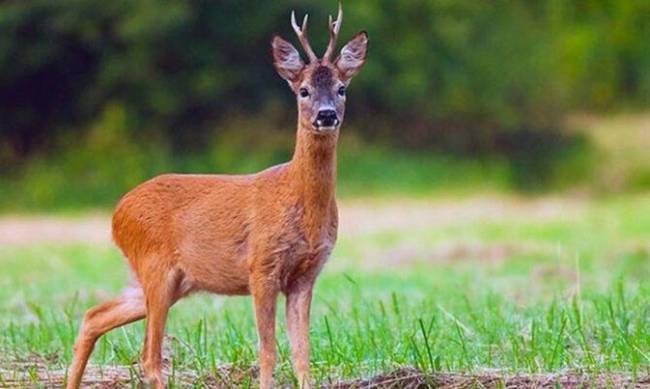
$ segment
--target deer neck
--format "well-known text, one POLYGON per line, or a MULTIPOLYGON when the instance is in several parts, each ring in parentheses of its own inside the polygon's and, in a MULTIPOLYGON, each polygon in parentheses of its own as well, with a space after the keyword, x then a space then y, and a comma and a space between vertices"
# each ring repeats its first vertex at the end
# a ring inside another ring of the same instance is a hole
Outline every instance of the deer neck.
POLYGON ((304 203, 305 209, 305 216, 309 217, 318 218, 326 215, 330 208, 335 195, 336 179, 336 150, 338 134, 318 135, 299 125, 294 154, 291 164, 292 186, 304 203))

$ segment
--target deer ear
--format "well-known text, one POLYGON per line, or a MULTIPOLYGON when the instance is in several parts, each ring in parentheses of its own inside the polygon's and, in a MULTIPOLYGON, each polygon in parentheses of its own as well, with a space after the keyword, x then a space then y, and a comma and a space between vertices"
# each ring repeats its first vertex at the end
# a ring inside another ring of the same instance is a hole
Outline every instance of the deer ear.
POLYGON ((339 56, 334 62, 340 73, 344 81, 349 82, 350 79, 357 75, 363 66, 366 58, 368 45, 368 35, 365 31, 361 31, 354 36, 342 49, 339 56))
POLYGON ((273 61, 276 69, 280 76, 291 84, 292 84, 299 80, 300 74, 305 65, 298 52, 291 43, 290 43, 278 36, 275 36, 272 41, 272 49, 273 61))

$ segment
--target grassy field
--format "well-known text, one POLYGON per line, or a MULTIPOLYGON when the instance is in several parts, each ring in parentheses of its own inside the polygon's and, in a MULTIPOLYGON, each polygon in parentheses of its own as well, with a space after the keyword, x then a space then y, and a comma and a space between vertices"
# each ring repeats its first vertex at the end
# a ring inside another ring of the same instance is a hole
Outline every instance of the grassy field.
MULTIPOLYGON (((596 374, 644 381, 650 372, 650 195, 627 196, 601 199, 557 198, 527 199, 506 197, 468 198, 464 200, 349 202, 341 207, 342 228, 339 243, 317 285, 312 317, 312 368, 319 383, 326 384, 367 377, 409 366, 422 372, 441 374, 446 372, 506 376, 514 374, 596 374)), ((5 242, 0 245, 0 387, 18 383, 28 385, 60 382, 71 357, 71 348, 84 310, 121 290, 126 272, 119 254, 108 242, 40 241, 37 235, 30 244, 5 242)), ((253 385, 256 339, 250 299, 241 297, 229 298, 198 295, 177 304, 171 312, 165 351, 170 384, 204 386, 219 377, 245 387, 253 385)), ((100 340, 93 355, 91 376, 98 380, 135 377, 144 326, 139 322, 113 332, 100 340)), ((276 375, 279 383, 293 382, 282 310, 278 314, 279 364, 276 375)))

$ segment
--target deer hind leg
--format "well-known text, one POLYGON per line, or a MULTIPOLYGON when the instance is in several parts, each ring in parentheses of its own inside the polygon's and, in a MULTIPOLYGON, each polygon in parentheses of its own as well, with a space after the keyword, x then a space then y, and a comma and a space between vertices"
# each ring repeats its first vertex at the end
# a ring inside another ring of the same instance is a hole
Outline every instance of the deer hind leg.
POLYGON ((142 291, 139 287, 129 287, 119 296, 113 299, 92 308, 87 311, 84 317, 81 327, 74 349, 74 354, 72 364, 69 373, 67 385, 67 389, 78 388, 81 382, 82 376, 91 353, 98 338, 107 332, 113 329, 121 326, 144 318, 146 313, 144 299, 142 291))
POLYGON ((141 363, 146 380, 155 388, 164 388, 166 383, 162 373, 162 348, 164 336, 164 330, 169 310, 174 303, 188 293, 183 284, 183 274, 179 271, 172 270, 164 274, 161 274, 161 280, 157 282, 151 282, 145 288, 147 319, 145 338, 141 363))

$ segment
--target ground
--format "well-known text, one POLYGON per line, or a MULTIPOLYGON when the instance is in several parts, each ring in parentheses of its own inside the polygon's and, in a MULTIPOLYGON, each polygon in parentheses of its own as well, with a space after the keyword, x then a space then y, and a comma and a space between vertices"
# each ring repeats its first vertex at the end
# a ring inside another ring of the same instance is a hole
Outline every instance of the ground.
MULTIPOLYGON (((650 194, 599 198, 574 196, 531 198, 496 195, 457 199, 350 201, 342 203, 340 240, 316 288, 312 320, 312 368, 319 385, 334 387, 620 387, 650 387, 650 194)), ((81 316, 86 308, 120 291, 127 272, 118 252, 110 243, 108 215, 102 213, 67 217, 2 217, 0 226, 0 386, 61 386, 81 316)), ((252 386, 256 375, 255 334, 250 299, 242 297, 228 298, 198 295, 181 302, 172 310, 165 347, 166 367, 172 386, 252 386)), ((89 387, 131 386, 138 382, 138 356, 142 341, 142 323, 118 329, 99 341, 86 377, 89 387)), ((291 385, 292 378, 282 312, 278 314, 279 363, 276 376, 280 384, 291 385)))

